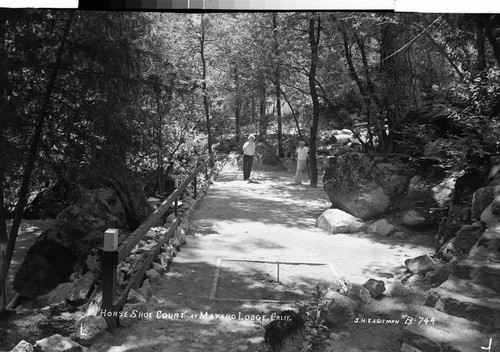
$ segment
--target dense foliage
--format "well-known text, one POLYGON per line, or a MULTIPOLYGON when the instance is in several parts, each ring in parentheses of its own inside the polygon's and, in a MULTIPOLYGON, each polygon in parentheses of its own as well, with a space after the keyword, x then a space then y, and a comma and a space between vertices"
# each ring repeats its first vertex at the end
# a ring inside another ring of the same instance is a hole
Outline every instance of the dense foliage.
POLYGON ((310 13, 184 14, 180 13, 74 12, 66 43, 56 68, 55 55, 61 44, 63 26, 70 13, 64 11, 36 10, 3 10, 1 14, 1 48, 2 172, 4 197, 8 209, 16 203, 26 159, 41 109, 47 106, 31 184, 33 190, 62 178, 88 182, 115 162, 124 163, 130 168, 148 175, 154 189, 161 192, 165 178, 172 173, 182 173, 208 149, 207 145, 222 142, 221 149, 239 148, 241 134, 256 133, 263 138, 277 138, 277 154, 284 156, 284 135, 292 133, 315 144, 317 129, 326 127, 351 128, 355 122, 367 122, 366 151, 377 147, 379 152, 414 152, 420 142, 436 138, 430 126, 408 124, 405 119, 410 112, 428 104, 442 104, 454 108, 450 118, 468 130, 467 137, 487 153, 494 153, 498 132, 498 114, 500 110, 500 72, 495 60, 498 44, 495 35, 498 16, 445 14, 310 13), (315 114, 320 116, 318 127, 313 124, 315 114), (55 71, 54 87, 48 85, 55 71))
POLYGON ((355 123, 364 123, 366 135, 357 139, 365 151, 386 154, 396 152, 416 157, 427 154, 424 145, 432 145, 432 156, 444 155, 443 162, 463 166, 477 155, 477 160, 499 152, 500 74, 500 15, 348 13, 238 13, 212 14, 58 11, 52 10, 0 10, 0 235, 2 243, 6 238, 4 215, 16 205, 18 220, 30 194, 62 179, 95 187, 113 167, 126 167, 142 174, 152 193, 163 193, 167 176, 186 173, 215 146, 220 150, 240 149, 243 134, 255 133, 270 145, 276 145, 276 154, 281 157, 288 153, 286 138, 292 134, 308 141, 311 148, 311 185, 315 186, 318 179, 315 155, 318 130, 325 128, 355 129, 355 123), (444 131, 434 124, 423 121, 418 112, 437 103, 449 112, 441 116, 451 128, 444 131))

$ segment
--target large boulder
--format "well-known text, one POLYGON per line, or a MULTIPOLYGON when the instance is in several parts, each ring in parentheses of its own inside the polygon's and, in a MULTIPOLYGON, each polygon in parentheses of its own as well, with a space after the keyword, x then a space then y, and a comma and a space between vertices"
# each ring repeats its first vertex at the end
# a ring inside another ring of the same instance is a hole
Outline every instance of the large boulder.
POLYGON ((415 175, 410 179, 406 196, 406 199, 410 201, 416 200, 417 201, 423 199, 432 199, 432 189, 431 191, 432 186, 425 179, 418 175, 415 175))
POLYGON ((320 313, 320 318, 323 319, 326 326, 334 327, 338 328, 347 324, 352 321, 359 306, 359 301, 350 296, 328 289, 325 295, 325 300, 326 306, 320 313))
POLYGON ((487 157, 481 158, 472 156, 467 158, 469 166, 464 169, 457 181, 455 192, 455 201, 460 201, 460 200, 468 202, 472 200, 473 193, 478 189, 488 184, 488 180, 487 175, 489 168, 485 163, 487 163, 487 157))
POLYGON ((423 275, 430 271, 437 270, 437 264, 427 255, 422 255, 417 257, 405 260, 405 264, 408 270, 412 273, 423 275))
POLYGON ((360 219, 353 216, 341 210, 337 209, 328 209, 322 213, 320 217, 316 220, 316 226, 324 230, 329 233, 333 234, 340 233, 353 233, 363 231, 366 227, 364 222, 360 219))
POLYGON ((456 183, 460 173, 453 173, 444 179, 438 184, 432 187, 433 197, 437 204, 441 207, 448 205, 453 201, 456 183))
POLYGON ((486 229, 479 239, 474 245, 469 252, 469 258, 479 258, 485 261, 490 262, 496 262, 500 261, 500 229, 486 229))
POLYGON ((31 299, 37 296, 48 292, 62 282, 68 281, 74 266, 77 259, 72 250, 59 244, 53 240, 45 239, 42 236, 29 251, 14 278, 14 289, 23 296, 31 299))
POLYGON ((436 131, 439 135, 452 134, 459 134, 461 131, 460 125, 453 119, 453 110, 447 106, 440 104, 428 104, 420 107, 407 114, 408 120, 419 125, 431 125, 435 127, 436 131))
POLYGON ((495 214, 494 215, 493 208, 493 203, 492 203, 482 212, 480 220, 487 225, 485 226, 492 229, 499 228, 500 228, 500 216, 495 214))
POLYGON ((471 249, 481 236, 484 232, 485 227, 480 222, 470 225, 466 225, 462 226, 455 236, 441 247, 439 251, 439 255, 446 260, 450 260, 455 257, 459 257, 467 255, 471 249))
POLYGON ((488 187, 483 187, 477 190, 476 191, 473 196, 472 207, 472 218, 476 220, 480 218, 481 215, 488 205, 492 203, 496 197, 500 195, 500 186, 486 186, 488 187))
POLYGON ((380 296, 386 290, 384 282, 381 280, 377 280, 372 278, 362 285, 370 292, 371 297, 376 298, 380 296))
POLYGON ((490 162, 491 167, 487 178, 487 183, 491 186, 500 185, 500 155, 496 155, 496 156, 491 157, 490 162))
POLYGON ((446 218, 444 218, 445 222, 441 225, 443 226, 441 230, 438 234, 438 241, 440 245, 442 245, 447 242, 457 234, 461 227, 468 224, 468 216, 464 216, 464 212, 471 210, 466 204, 461 204, 451 203, 448 210, 446 218))
POLYGON ((36 196, 29 204, 26 208, 23 217, 28 219, 49 218, 54 218, 65 208, 70 205, 75 203, 78 197, 77 188, 67 180, 61 179, 55 184, 40 191, 36 196))
POLYGON ((353 152, 341 155, 329 157, 323 181, 325 190, 331 201, 333 206, 363 220, 370 219, 387 212, 393 200, 407 191, 410 178, 407 168, 402 164, 396 161, 390 161, 381 157, 372 158, 364 154, 353 152))
POLYGON ((96 342, 100 338, 106 335, 108 326, 103 316, 86 316, 76 322, 74 328, 74 332, 72 335, 72 337, 75 341, 84 346, 89 346, 96 342))
POLYGON ((62 336, 58 334, 56 334, 35 342, 34 349, 35 352, 79 352, 83 351, 83 347, 70 339, 62 336))
MULTIPOLYGON (((39 295, 45 294, 61 283, 69 281, 70 276, 74 271, 84 272, 88 269, 98 275, 98 262, 95 268, 87 268, 89 255, 95 254, 96 249, 102 248, 104 232, 110 228, 128 229, 130 224, 130 209, 135 207, 125 199, 139 199, 133 201, 137 208, 134 212, 138 221, 142 221, 148 216, 151 209, 143 193, 138 189, 134 197, 125 197, 124 194, 132 191, 119 187, 115 181, 113 187, 107 187, 92 189, 78 188, 78 200, 61 211, 50 228, 41 235, 29 250, 14 279, 14 289, 23 296, 31 299, 39 295)), ((129 179, 130 189, 134 190, 137 185, 135 181, 129 179)), ((98 252, 96 257, 100 257, 98 252)))
POLYGON ((128 223, 129 227, 138 227, 152 212, 152 207, 147 200, 144 190, 144 185, 139 175, 136 173, 124 167, 112 167, 108 179, 104 182, 104 186, 111 187, 115 192, 124 210, 128 223))
POLYGON ((161 274, 157 271, 153 269, 149 269, 151 270, 146 271, 146 277, 153 283, 159 283, 161 280, 161 274))
POLYGON ((394 232, 396 229, 394 225, 390 224, 384 219, 380 219, 371 225, 371 232, 377 233, 378 234, 382 236, 387 236, 394 232))
POLYGON ((414 210, 411 210, 406 212, 404 216, 402 221, 405 226, 416 229, 426 229, 432 226, 434 224, 433 223, 420 213, 414 210))
POLYGON ((448 175, 438 184, 432 188, 434 198, 440 207, 448 206, 451 203, 469 203, 473 200, 474 194, 477 190, 484 186, 485 182, 485 173, 484 168, 474 167, 470 167, 458 172, 459 171, 453 172, 448 175))
POLYGON ((435 270, 427 272, 425 275, 426 280, 434 287, 438 287, 447 280, 450 276, 452 272, 454 267, 458 261, 457 259, 453 259, 448 263, 441 265, 435 270))
POLYGON ((13 352, 34 352, 34 349, 33 345, 28 342, 24 340, 22 340, 10 351, 13 352))
POLYGON ((71 282, 65 282, 60 284, 55 288, 49 292, 36 298, 33 303, 33 307, 43 307, 64 302, 76 305, 83 303, 87 299, 95 279, 92 273, 89 272, 76 279, 71 282))
POLYGON ((500 216, 500 195, 498 196, 496 196, 491 205, 492 207, 492 212, 495 216, 496 215, 500 216))

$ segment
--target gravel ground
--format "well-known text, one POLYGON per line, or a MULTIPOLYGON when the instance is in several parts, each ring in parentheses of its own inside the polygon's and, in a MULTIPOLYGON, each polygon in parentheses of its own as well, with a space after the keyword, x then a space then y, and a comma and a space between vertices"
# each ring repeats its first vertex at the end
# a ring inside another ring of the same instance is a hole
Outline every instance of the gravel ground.
MULTIPOLYGON (((403 314, 411 314, 422 304, 425 292, 418 289, 401 285, 395 277, 403 272, 405 259, 434 251, 432 237, 428 235, 418 235, 404 239, 363 233, 330 235, 315 227, 316 218, 331 206, 321 184, 316 188, 292 185, 293 177, 292 173, 259 171, 252 174, 253 182, 243 181, 236 165, 227 166, 203 200, 199 203, 190 220, 194 227, 195 233, 177 256, 170 269, 159 282, 152 284, 153 295, 145 312, 139 312, 134 324, 125 328, 121 327, 91 347, 90 351, 108 352, 129 351, 263 351, 264 326, 284 309, 293 308, 318 282, 327 283, 334 288, 345 282, 359 286, 371 278, 384 279, 387 289, 383 298, 365 303, 359 318, 373 318, 400 319, 403 314), (304 263, 300 265, 280 265, 278 282, 277 261, 304 263), (330 264, 328 266, 310 266, 310 262, 330 264), (293 303, 277 302, 284 299, 293 303)), ((403 323, 391 325, 362 324, 352 321, 334 336, 331 342, 322 347, 326 351, 399 351, 403 323)))

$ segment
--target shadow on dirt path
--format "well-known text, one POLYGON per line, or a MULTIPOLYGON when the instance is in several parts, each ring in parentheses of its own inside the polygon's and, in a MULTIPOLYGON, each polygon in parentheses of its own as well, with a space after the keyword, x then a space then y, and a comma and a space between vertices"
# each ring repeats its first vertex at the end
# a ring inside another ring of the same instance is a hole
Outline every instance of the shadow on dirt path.
POLYGON ((331 205, 320 183, 316 189, 305 185, 291 185, 293 174, 281 172, 253 172, 253 182, 242 181, 239 170, 230 169, 223 171, 204 199, 199 203, 190 220, 194 227, 195 233, 174 260, 170 269, 159 282, 152 284, 153 296, 148 305, 149 318, 137 318, 137 322, 130 327, 117 329, 112 335, 92 347, 90 351, 110 352, 127 351, 258 351, 264 336, 263 327, 284 309, 294 308, 296 303, 307 298, 309 292, 319 283, 329 284, 333 288, 340 287, 342 280, 361 285, 370 278, 389 278, 403 271, 405 259, 434 251, 432 239, 425 237, 409 239, 385 238, 365 233, 331 235, 315 227, 316 218, 331 205), (298 265, 280 264, 279 271, 276 262, 288 262, 303 263, 298 265), (326 264, 312 266, 311 262, 326 264), (275 301, 292 301, 286 303, 275 301))

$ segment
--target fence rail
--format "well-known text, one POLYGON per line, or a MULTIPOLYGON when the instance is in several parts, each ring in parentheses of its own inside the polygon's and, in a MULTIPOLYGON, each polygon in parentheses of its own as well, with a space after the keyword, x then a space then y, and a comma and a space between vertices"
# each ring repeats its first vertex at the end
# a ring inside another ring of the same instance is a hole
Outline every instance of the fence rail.
MULTIPOLYGON (((209 172, 209 167, 213 165, 214 154, 212 153, 204 162, 200 164, 154 212, 122 243, 118 247, 118 230, 114 229, 109 229, 105 232, 104 239, 104 245, 102 257, 102 304, 101 309, 105 312, 118 312, 122 310, 126 302, 129 291, 140 287, 145 274, 157 255, 159 254, 163 245, 167 243, 169 239, 173 237, 177 228, 180 224, 180 218, 178 215, 178 198, 189 185, 192 181, 194 188, 194 196, 197 197, 197 176, 204 171, 207 179, 211 177, 214 171, 213 167, 209 172), (152 227, 160 221, 174 203, 175 219, 169 227, 167 231, 150 252, 145 260, 131 278, 129 278, 128 284, 118 297, 116 297, 117 277, 117 267, 130 253, 135 247, 145 236, 152 227)), ((110 328, 114 328, 117 324, 117 314, 103 314, 110 328)))

